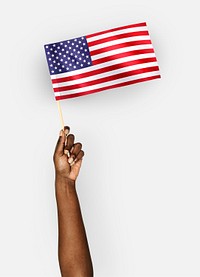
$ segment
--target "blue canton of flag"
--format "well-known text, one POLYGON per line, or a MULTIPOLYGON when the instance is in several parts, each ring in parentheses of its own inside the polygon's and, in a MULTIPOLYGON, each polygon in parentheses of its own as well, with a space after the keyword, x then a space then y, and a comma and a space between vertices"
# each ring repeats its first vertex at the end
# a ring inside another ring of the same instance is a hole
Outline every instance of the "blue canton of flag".
POLYGON ((87 42, 86 37, 82 36, 82 37, 77 38, 64 41, 56 43, 48 44, 44 46, 48 63, 50 74, 51 75, 68 72, 88 67, 92 65, 92 62, 87 42))

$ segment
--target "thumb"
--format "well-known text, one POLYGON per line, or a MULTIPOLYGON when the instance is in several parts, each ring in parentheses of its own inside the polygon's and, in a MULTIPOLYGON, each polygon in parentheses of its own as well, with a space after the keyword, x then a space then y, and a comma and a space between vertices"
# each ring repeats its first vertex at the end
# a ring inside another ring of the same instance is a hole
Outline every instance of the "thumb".
POLYGON ((55 155, 63 156, 62 155, 64 154, 65 140, 65 135, 63 130, 61 130, 59 136, 56 146, 55 151, 55 155))

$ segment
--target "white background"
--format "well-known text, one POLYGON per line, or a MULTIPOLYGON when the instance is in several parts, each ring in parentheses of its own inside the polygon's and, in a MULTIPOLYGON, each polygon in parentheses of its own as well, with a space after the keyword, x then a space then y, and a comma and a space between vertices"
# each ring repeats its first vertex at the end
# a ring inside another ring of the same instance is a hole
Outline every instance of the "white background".
POLYGON ((1 144, 0 155, 1 159, 0 220, 0 276, 60 276, 57 258, 57 218, 54 191, 54 171, 52 156, 60 128, 59 117, 44 53, 43 44, 75 37, 119 26, 146 21, 153 43, 161 71, 162 79, 63 101, 61 103, 66 125, 71 126, 71 131, 82 144, 85 155, 80 174, 76 183, 91 251, 96 277, 159 276, 200 276, 200 223, 199 219, 200 203, 200 134, 199 127, 200 111, 199 106, 200 102, 199 67, 200 62, 199 45, 199 1, 120 0, 82 1, 20 1, 5 1, 1 6, 1 40, 0 44, 1 96, 1 144))

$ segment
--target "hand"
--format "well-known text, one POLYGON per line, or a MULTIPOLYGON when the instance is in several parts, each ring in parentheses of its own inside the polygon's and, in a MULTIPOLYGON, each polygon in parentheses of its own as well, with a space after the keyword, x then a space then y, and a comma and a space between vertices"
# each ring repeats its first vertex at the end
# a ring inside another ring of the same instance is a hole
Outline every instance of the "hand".
POLYGON ((57 176, 62 177, 70 181, 75 182, 79 173, 82 161, 83 155, 84 157, 84 151, 80 149, 82 148, 82 144, 78 142, 79 143, 74 143, 75 137, 73 134, 69 134, 70 130, 70 127, 66 126, 65 125, 64 130, 65 131, 61 130, 60 135, 56 146, 53 158, 55 167, 56 175, 57 176))

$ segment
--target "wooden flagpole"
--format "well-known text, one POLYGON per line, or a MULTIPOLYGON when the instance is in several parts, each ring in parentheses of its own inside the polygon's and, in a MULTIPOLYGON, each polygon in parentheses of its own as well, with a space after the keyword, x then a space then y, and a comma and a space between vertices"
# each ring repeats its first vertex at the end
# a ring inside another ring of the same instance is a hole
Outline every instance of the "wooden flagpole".
POLYGON ((64 122, 61 108, 60 103, 59 99, 57 102, 56 100, 57 104, 60 117, 61 125, 64 132, 64 122))

